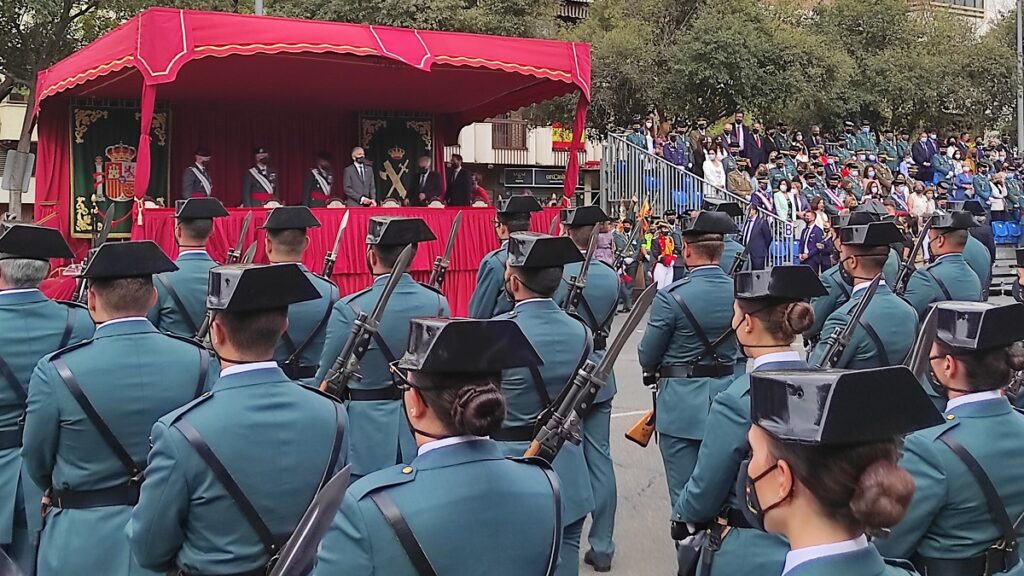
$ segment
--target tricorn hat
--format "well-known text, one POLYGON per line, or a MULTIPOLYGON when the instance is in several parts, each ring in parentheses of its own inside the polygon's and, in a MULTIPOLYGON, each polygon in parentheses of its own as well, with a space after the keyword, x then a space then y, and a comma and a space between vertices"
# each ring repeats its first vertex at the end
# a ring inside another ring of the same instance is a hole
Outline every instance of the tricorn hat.
POLYGON ((681 232, 682 236, 708 234, 734 234, 738 232, 736 225, 731 216, 724 212, 714 212, 702 211, 688 221, 687 225, 681 232))
POLYGON ((90 251, 87 267, 79 275, 84 278, 95 279, 108 279, 141 277, 179 270, 155 242, 148 240, 140 241, 114 242, 107 243, 90 251))
POLYGON ((296 303, 317 299, 321 295, 297 263, 282 263, 269 265, 239 264, 214 267, 209 271, 207 303, 207 309, 233 312, 256 311, 283 308, 296 303))
POLYGON ((779 265, 768 270, 746 271, 738 272, 734 279, 735 291, 735 298, 748 300, 767 299, 790 300, 797 301, 828 294, 826 289, 811 267, 804 265, 779 265))
POLYGON ((387 217, 377 216, 370 218, 366 241, 367 245, 394 246, 407 245, 420 242, 436 240, 436 236, 422 219, 417 217, 387 217))
POLYGON ((52 258, 73 258, 74 254, 70 247, 57 229, 41 226, 22 224, 0 225, 0 253, 6 259, 14 258, 19 259, 42 260, 47 261, 52 258))
POLYGON ((563 209, 560 214, 562 223, 569 227, 576 227, 591 226, 611 219, 599 206, 594 205, 563 209))
POLYGON ((543 364, 541 357, 522 331, 518 324, 511 320, 497 319, 485 319, 416 318, 410 321, 410 333, 407 350, 398 363, 398 368, 423 372, 446 373, 494 373, 510 368, 538 366, 543 364))
POLYGON ((221 217, 225 217, 229 215, 227 211, 219 199, 212 197, 195 197, 190 199, 178 200, 175 203, 175 218, 179 220, 187 220, 210 219, 221 217))
POLYGON ((1005 347, 1024 339, 1024 304, 1016 302, 999 306, 989 303, 956 301, 936 303, 936 338, 951 347, 964 350, 981 350, 1005 347))
POLYGON ((954 211, 947 213, 936 213, 931 216, 931 228, 936 229, 965 230, 975 227, 978 225, 974 220, 973 216, 970 212, 964 211, 954 211))
POLYGON ((705 199, 703 203, 702 210, 710 212, 721 212, 733 218, 742 217, 744 213, 743 210, 737 202, 715 199, 705 199))
POLYGON ((541 211, 542 207, 537 199, 531 195, 514 195, 502 201, 497 210, 497 214, 529 214, 533 212, 541 211))
POLYGON ((887 246, 894 243, 904 241, 904 237, 894 222, 890 221, 876 222, 860 226, 844 226, 839 231, 839 239, 842 244, 852 246, 878 247, 887 246))
POLYGON ((532 269, 543 268, 560 267, 570 263, 584 261, 583 255, 570 238, 566 236, 550 236, 545 234, 533 232, 515 232, 510 235, 507 249, 508 253, 507 262, 509 266, 532 269))
POLYGON ((267 219, 261 228, 268 230, 306 229, 321 226, 321 224, 308 207, 304 206, 282 206, 273 209, 268 216, 267 219))

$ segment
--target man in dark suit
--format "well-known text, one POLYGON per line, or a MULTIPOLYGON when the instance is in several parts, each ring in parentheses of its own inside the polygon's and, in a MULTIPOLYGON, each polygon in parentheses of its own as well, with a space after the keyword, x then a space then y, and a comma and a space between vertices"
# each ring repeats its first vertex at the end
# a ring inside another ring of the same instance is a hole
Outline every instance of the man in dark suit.
POLYGON ((820 147, 824 149, 826 144, 826 139, 821 133, 820 127, 816 125, 812 125, 810 131, 810 136, 808 142, 809 148, 820 147))
POLYGON ((184 170, 183 176, 182 193, 181 197, 186 200, 193 197, 205 197, 212 196, 212 180, 207 168, 211 157, 211 151, 203 146, 195 148, 194 155, 194 163, 184 170))
POLYGON ((413 192, 410 198, 412 205, 419 206, 425 206, 442 195, 443 187, 441 176, 435 171, 431 170, 432 159, 428 156, 422 156, 419 160, 419 170, 416 181, 413 186, 413 192))
POLYGON ((813 211, 808 210, 803 213, 803 218, 806 225, 802 234, 799 246, 799 255, 800 263, 811 267, 817 275, 824 271, 827 254, 824 243, 824 230, 815 222, 815 215, 813 211))
POLYGON ((350 207, 357 206, 376 206, 376 189, 375 178, 372 168, 365 164, 365 151, 360 147, 355 147, 352 152, 353 164, 345 168, 343 175, 343 186, 346 198, 346 205, 350 207))
POLYGON ((911 155, 914 162, 918 167, 916 178, 921 182, 931 183, 933 175, 933 168, 931 164, 931 158, 934 153, 932 143, 928 140, 926 132, 922 132, 918 142, 914 143, 911 149, 911 155))
POLYGON ((761 130, 761 122, 754 121, 749 138, 742 150, 742 155, 749 160, 749 166, 750 174, 755 174, 757 170, 767 159, 769 151, 769 140, 762 137, 761 130))
POLYGON ((741 234, 741 240, 744 245, 749 247, 749 262, 750 270, 765 270, 772 242, 772 234, 770 226, 767 220, 755 206, 751 205, 748 212, 748 217, 741 234))
POLYGON ((473 186, 470 172, 462 166, 463 159, 460 154, 453 154, 451 158, 451 170, 448 176, 448 180, 445 195, 447 206, 469 206, 471 202, 471 194, 473 186))
POLYGON ((747 148, 751 142, 751 131, 744 123, 745 116, 743 111, 739 111, 735 113, 735 121, 733 125, 730 141, 738 143, 741 154, 745 156, 747 148))

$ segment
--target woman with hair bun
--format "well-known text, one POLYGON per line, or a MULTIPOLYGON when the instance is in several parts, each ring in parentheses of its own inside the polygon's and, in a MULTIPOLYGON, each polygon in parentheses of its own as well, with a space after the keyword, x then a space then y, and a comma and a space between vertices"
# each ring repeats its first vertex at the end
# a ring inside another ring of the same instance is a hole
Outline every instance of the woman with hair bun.
POLYGON ((885 560, 866 538, 881 535, 903 517, 914 493, 914 482, 908 472, 898 466, 900 436, 941 422, 941 417, 909 368, 896 367, 857 371, 768 371, 751 375, 751 428, 748 434, 751 450, 751 459, 741 465, 736 487, 746 500, 745 514, 753 525, 786 538, 790 547, 781 571, 784 576, 904 576, 915 572, 909 562, 885 560))
POLYGON ((1024 353, 1019 342, 1024 339, 1024 304, 1016 303, 1000 306, 970 302, 945 302, 935 306, 936 328, 929 356, 931 379, 940 395, 948 400, 943 423, 908 436, 901 463, 914 477, 917 488, 905 518, 893 529, 889 538, 878 542, 878 549, 887 555, 911 560, 922 574, 943 576, 1024 575, 1017 542, 1024 505, 1024 450, 1020 447, 1024 432, 1024 416, 1014 411, 1003 392, 1014 374, 1024 368, 1024 353))
POLYGON ((502 576, 551 575, 557 563, 561 531, 561 505, 556 474, 542 461, 517 461, 505 458, 498 444, 486 437, 501 429, 507 408, 499 386, 502 369, 537 366, 541 359, 518 325, 509 320, 476 320, 429 318, 412 320, 408 352, 391 367, 403 390, 405 411, 418 446, 418 456, 408 465, 398 465, 368 475, 355 482, 349 489, 329 531, 322 542, 313 574, 323 576, 389 575, 400 576, 483 574, 502 576))
MULTIPOLYGON (((742 460, 748 452, 747 433, 750 426, 750 374, 742 374, 713 399, 706 426, 709 432, 700 446, 695 469, 673 506, 673 539, 682 540, 698 529, 704 530, 699 573, 703 576, 716 575, 776 576, 781 572, 788 547, 783 539, 754 528, 742 514, 743 492, 735 493, 735 480, 742 460)), ((732 325, 745 355, 753 359, 753 374, 769 370, 810 368, 791 347, 795 337, 813 325, 814 313, 806 299, 827 294, 824 285, 808 266, 777 266, 768 271, 740 272, 735 279, 735 301, 732 325)), ((686 557, 680 554, 681 565, 686 563, 686 557)))

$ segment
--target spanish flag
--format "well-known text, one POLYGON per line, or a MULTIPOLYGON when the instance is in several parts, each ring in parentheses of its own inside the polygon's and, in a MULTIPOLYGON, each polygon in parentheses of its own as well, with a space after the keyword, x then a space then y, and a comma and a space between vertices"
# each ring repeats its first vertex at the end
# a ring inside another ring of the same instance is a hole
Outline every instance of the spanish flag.
POLYGON ((641 231, 646 234, 648 231, 649 225, 646 219, 652 215, 652 210, 649 203, 649 200, 645 199, 637 215, 637 225, 641 226, 641 231))

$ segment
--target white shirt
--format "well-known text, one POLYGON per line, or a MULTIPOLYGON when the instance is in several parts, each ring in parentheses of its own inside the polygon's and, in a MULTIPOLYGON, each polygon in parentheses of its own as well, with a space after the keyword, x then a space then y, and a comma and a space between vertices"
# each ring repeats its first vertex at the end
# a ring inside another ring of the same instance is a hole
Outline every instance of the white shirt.
POLYGON ((813 546, 791 551, 787 553, 786 560, 782 574, 783 576, 801 564, 818 558, 827 557, 859 550, 868 546, 867 538, 863 535, 854 539, 828 544, 813 546))
POLYGON ((0 290, 0 295, 13 294, 25 293, 32 292, 37 292, 41 291, 37 288, 30 288, 26 289, 18 289, 0 290))
POLYGON ((707 264, 705 265, 701 265, 690 269, 690 273, 694 272, 701 269, 710 268, 716 268, 720 269, 720 266, 713 264, 707 264))
POLYGON ((103 327, 109 325, 126 322, 133 321, 144 321, 148 322, 148 319, 146 317, 136 316, 134 317, 128 317, 115 319, 104 322, 97 326, 96 329, 98 330, 103 327))
POLYGON ((539 298, 531 298, 517 302, 515 303, 515 307, 518 307, 523 304, 531 302, 541 301, 552 300, 551 298, 543 298, 537 297, 539 298))
POLYGON ((207 251, 204 249, 187 249, 189 250, 180 251, 178 255, 179 257, 186 254, 195 253, 207 254, 207 251))
POLYGON ((955 408, 962 405, 994 399, 1000 398, 1004 395, 998 390, 992 390, 986 391, 972 393, 957 397, 948 401, 946 407, 946 412, 950 412, 955 408))
POLYGON ((802 360, 798 352, 794 351, 786 351, 784 352, 780 352, 770 353, 753 359, 753 366, 752 371, 765 364, 776 362, 798 362, 802 360))
POLYGON ((418 456, 421 456, 433 450, 444 447, 472 441, 488 439, 488 437, 484 437, 472 435, 463 435, 430 441, 418 447, 418 456))
POLYGON ((870 285, 871 281, 866 281, 855 284, 851 292, 851 295, 865 289, 870 285))
POLYGON ((278 364, 274 361, 266 361, 262 362, 256 362, 233 365, 225 369, 220 372, 220 378, 232 375, 256 370, 272 368, 278 368, 278 364))
POLYGON ((938 256, 934 259, 933 264, 938 262, 944 258, 955 255, 959 255, 963 256, 961 252, 956 252, 954 253, 949 253, 938 256))

